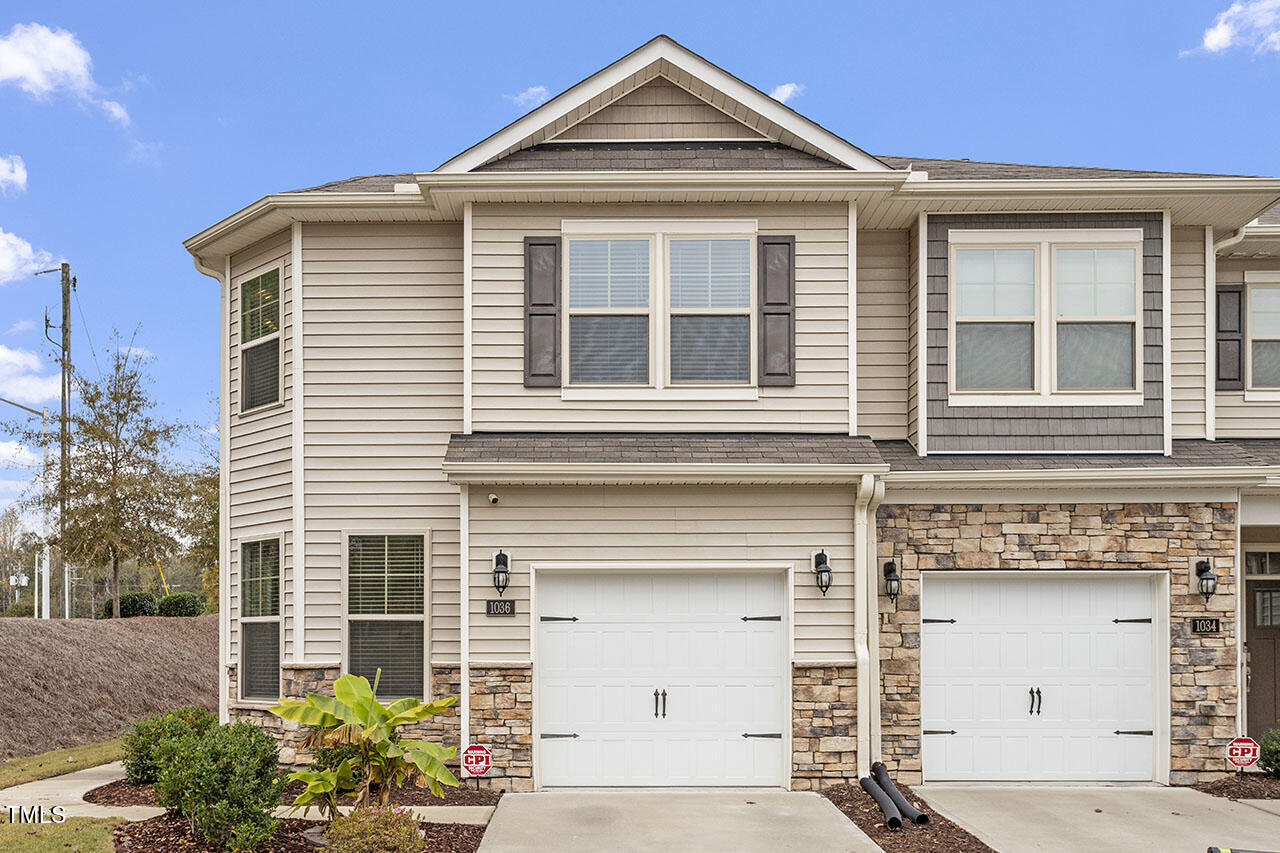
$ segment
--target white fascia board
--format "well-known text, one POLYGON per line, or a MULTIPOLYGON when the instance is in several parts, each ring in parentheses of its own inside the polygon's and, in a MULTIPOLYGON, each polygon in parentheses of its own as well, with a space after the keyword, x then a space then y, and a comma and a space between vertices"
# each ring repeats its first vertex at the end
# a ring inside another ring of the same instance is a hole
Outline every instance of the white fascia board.
POLYGON ((891 488, 928 487, 954 487, 971 486, 1021 488, 1044 486, 1074 486, 1095 488, 1149 486, 1240 486, 1261 484, 1276 473, 1276 469, 1261 467, 1180 467, 1170 466, 1166 468, 1041 469, 1016 470, 962 471, 894 471, 882 476, 891 488))
POLYGON ((1192 196, 1237 193, 1280 193, 1280 178, 1117 178, 1113 179, 1048 179, 938 180, 912 181, 905 184, 899 192, 904 196, 945 199, 960 197, 989 198, 1039 196, 1149 196, 1185 195, 1192 196))
POLYGON ((451 483, 468 484, 677 484, 702 483, 819 484, 856 483, 866 474, 887 474, 889 465, 827 465, 823 464, 693 463, 538 463, 444 462, 442 468, 451 483))
POLYGON ((554 123, 631 76, 662 60, 684 71, 769 121, 807 142, 826 155, 853 169, 871 171, 882 171, 888 168, 885 164, 665 36, 658 36, 636 50, 599 71, 477 144, 457 155, 437 168, 436 173, 468 172, 515 146, 538 131, 554 123))

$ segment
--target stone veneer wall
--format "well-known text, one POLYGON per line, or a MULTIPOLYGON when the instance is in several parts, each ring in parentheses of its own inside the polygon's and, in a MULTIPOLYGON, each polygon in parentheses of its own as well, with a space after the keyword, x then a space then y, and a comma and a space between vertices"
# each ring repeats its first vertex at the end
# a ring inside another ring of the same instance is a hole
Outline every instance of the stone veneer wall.
POLYGON ((470 713, 471 743, 485 744, 491 751, 493 766, 489 774, 480 780, 482 787, 519 792, 533 791, 532 684, 532 668, 530 664, 489 666, 471 664, 470 672, 471 688, 470 713))
POLYGON ((856 783, 857 770, 856 671, 855 666, 817 666, 794 664, 793 668, 792 789, 797 790, 813 790, 847 781, 856 783))
POLYGON ((971 569, 1005 570, 1164 569, 1170 570, 1172 785, 1188 785, 1221 777, 1227 770, 1223 747, 1236 735, 1237 676, 1234 567, 1236 540, 1236 504, 1119 503, 1113 504, 977 505, 882 505, 878 511, 878 560, 896 559, 904 584, 895 605, 881 594, 882 745, 885 763, 907 785, 920 782, 920 572, 971 569), (1210 559, 1218 580, 1217 593, 1207 606, 1195 586, 1194 563, 1210 559), (1189 616, 1218 616, 1223 630, 1217 635, 1191 635, 1189 616))
MULTIPOLYGON (((299 745, 309 732, 309 728, 274 716, 258 703, 248 706, 239 704, 237 670, 236 664, 229 664, 228 669, 230 712, 232 720, 243 719, 255 723, 274 736, 281 745, 281 762, 285 764, 307 764, 312 756, 299 745)), ((341 673, 339 664, 334 663, 305 667, 281 665, 283 697, 301 698, 310 692, 334 696, 333 684, 341 673)), ((458 714, 456 705, 443 713, 400 729, 409 739, 429 739, 447 746, 458 747, 458 714)), ((432 666, 431 681, 433 699, 458 695, 459 671, 458 666, 432 666)))

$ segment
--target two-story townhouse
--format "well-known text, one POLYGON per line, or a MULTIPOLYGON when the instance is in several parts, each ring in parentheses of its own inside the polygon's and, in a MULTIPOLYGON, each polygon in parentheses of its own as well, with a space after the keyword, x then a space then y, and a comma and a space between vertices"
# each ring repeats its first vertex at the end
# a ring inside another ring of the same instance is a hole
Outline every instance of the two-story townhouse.
POLYGON ((299 735, 265 713, 278 696, 325 688, 343 671, 380 677, 384 695, 460 696, 454 713, 422 727, 448 743, 485 743, 495 754, 490 783, 518 791, 552 786, 757 785, 809 788, 862 775, 879 759, 905 780, 1149 780, 1184 785, 1225 772, 1224 743, 1277 725, 1280 535, 1280 179, 872 156, 663 36, 658 37, 430 172, 362 177, 265 197, 186 241, 198 268, 222 284, 222 713, 267 725, 293 751, 299 735))

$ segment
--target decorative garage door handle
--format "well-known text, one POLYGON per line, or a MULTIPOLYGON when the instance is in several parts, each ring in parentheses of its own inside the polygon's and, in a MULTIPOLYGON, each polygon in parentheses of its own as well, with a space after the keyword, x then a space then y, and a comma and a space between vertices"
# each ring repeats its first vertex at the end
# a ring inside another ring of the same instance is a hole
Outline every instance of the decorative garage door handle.
POLYGON ((1030 715, 1034 714, 1035 704, 1035 691, 1033 688, 1029 688, 1029 697, 1030 703, 1028 713, 1030 715))
POLYGON ((782 735, 779 731, 778 733, 743 733, 742 737, 745 738, 781 739, 782 735))
POLYGON ((654 718, 657 719, 659 715, 659 690, 655 688, 654 693, 654 718))
POLYGON ((1037 702, 1036 709, 1036 715, 1040 715, 1041 710, 1042 706, 1042 697, 1040 689, 1036 687, 1035 692, 1037 702))
POLYGON ((667 715, 667 693, 664 689, 661 693, 662 701, 662 716, 664 720, 667 715))
POLYGON ((1130 735, 1153 736, 1153 730, 1115 730, 1114 735, 1130 735))

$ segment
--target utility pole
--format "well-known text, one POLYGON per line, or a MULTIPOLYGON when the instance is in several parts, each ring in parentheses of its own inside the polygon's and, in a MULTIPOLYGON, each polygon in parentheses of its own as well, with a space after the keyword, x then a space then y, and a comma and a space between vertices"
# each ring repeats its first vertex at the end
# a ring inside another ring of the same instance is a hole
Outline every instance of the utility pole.
POLYGON ((50 597, 50 553, 48 538, 51 531, 49 520, 50 505, 49 486, 49 452, 48 429, 49 414, 47 406, 40 411, 8 399, 0 398, 0 402, 8 404, 34 415, 41 416, 42 425, 43 464, 41 476, 42 490, 42 503, 44 507, 43 535, 45 542, 43 551, 44 561, 43 584, 40 569, 39 554, 36 558, 33 593, 33 611, 36 618, 41 618, 41 607, 43 603, 43 618, 47 619, 51 616, 50 597))
POLYGON ((59 436, 60 448, 58 494, 58 529, 59 541, 58 556, 64 579, 64 618, 71 618, 70 572, 64 549, 67 506, 67 484, 70 460, 69 454, 70 436, 69 425, 72 377, 71 346, 71 296, 76 287, 76 280, 71 274, 69 263, 63 262, 59 268, 41 271, 35 275, 57 271, 61 272, 61 343, 53 341, 48 334, 52 327, 46 309, 45 324, 46 338, 60 350, 61 382, 61 406, 59 436))

